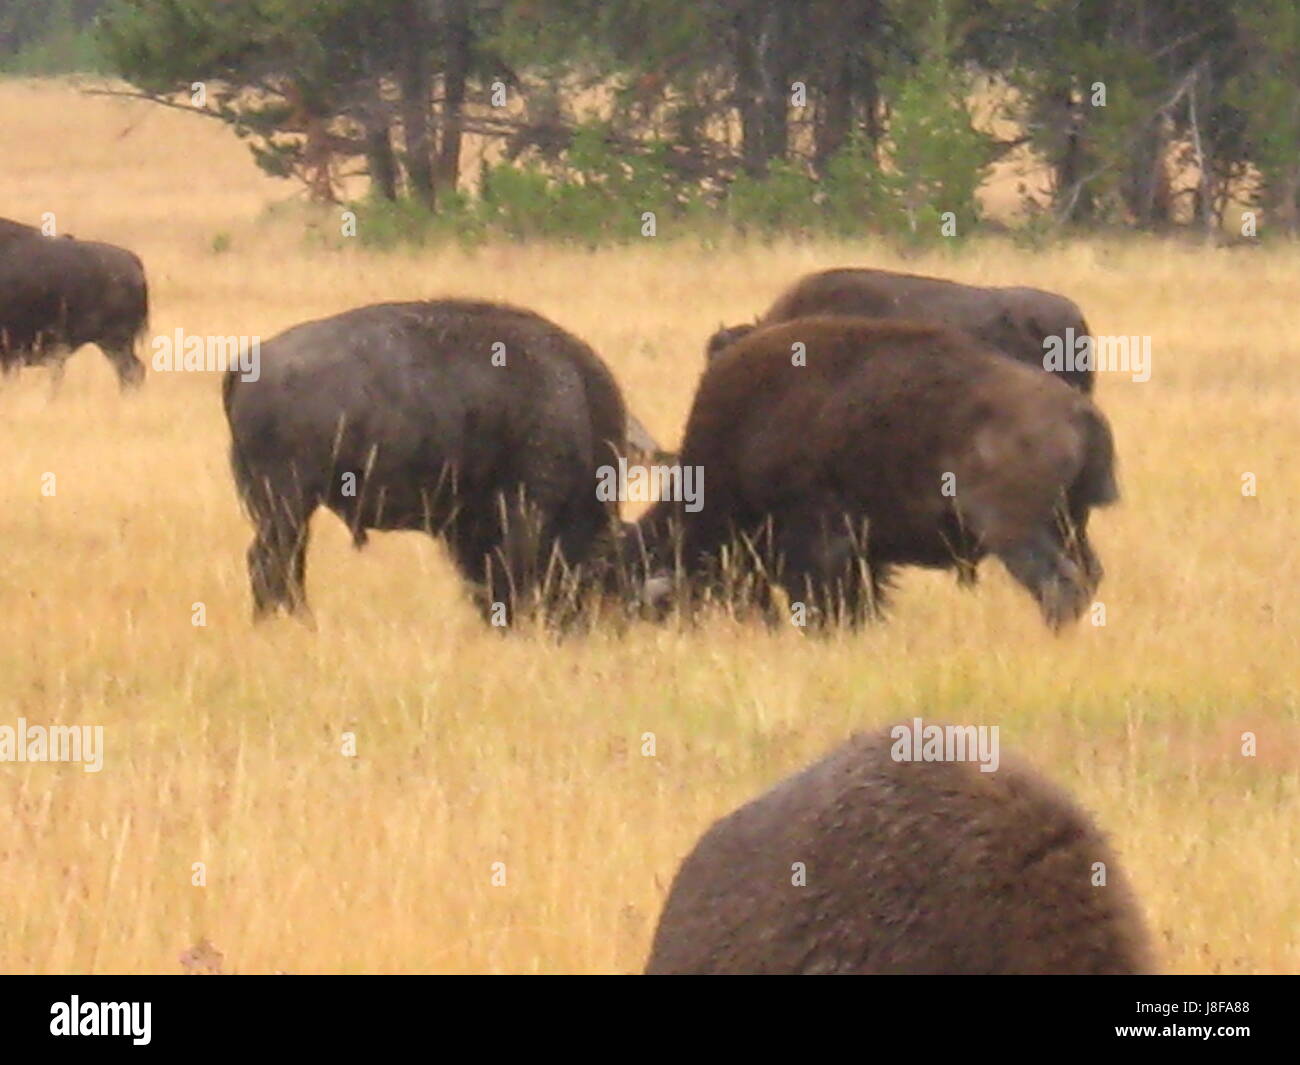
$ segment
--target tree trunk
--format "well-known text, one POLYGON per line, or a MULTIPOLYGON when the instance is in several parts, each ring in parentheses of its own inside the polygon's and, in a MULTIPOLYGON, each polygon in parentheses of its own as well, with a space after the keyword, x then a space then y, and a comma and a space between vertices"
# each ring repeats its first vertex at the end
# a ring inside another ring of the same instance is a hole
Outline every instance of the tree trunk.
POLYGON ((798 42, 792 34, 789 38, 801 52, 814 54, 818 71, 826 71, 818 106, 814 135, 814 163, 818 174, 824 177, 829 160, 846 145, 853 133, 855 122, 861 122, 873 146, 877 146, 881 136, 874 56, 881 29, 882 17, 878 0, 831 0, 819 7, 814 42, 798 42))
POLYGON ((1166 226, 1169 220, 1172 198, 1166 160, 1168 133, 1163 116, 1157 116, 1135 146, 1133 163, 1124 186, 1124 198, 1137 229, 1157 230, 1166 226))
POLYGON ((789 53, 790 15, 784 0, 748 0, 737 12, 733 21, 733 60, 736 77, 735 104, 740 115, 742 136, 742 158, 746 172, 755 176, 765 173, 771 159, 785 157, 788 145, 789 96, 792 65, 789 53))
POLYGON ((445 0, 444 23, 446 46, 446 65, 444 75, 444 101, 441 118, 440 142, 437 167, 437 181, 442 187, 455 189, 458 185, 463 128, 463 110, 473 42, 469 14, 468 0, 445 0))
POLYGON ((1064 127, 1064 139, 1061 153, 1055 164, 1056 178, 1055 185, 1058 196, 1073 196, 1073 202, 1061 221, 1090 222, 1095 214, 1095 198, 1086 184, 1080 184, 1090 165, 1085 149, 1084 130, 1088 113, 1087 104, 1076 101, 1072 89, 1067 87, 1058 91, 1056 96, 1064 127))
POLYGON ((423 0, 402 0, 397 9, 397 18, 402 34, 402 53, 399 80, 407 178, 411 194, 432 207, 435 201, 429 116, 432 103, 432 79, 429 54, 432 45, 429 21, 423 0))
POLYGON ((759 40, 758 63, 762 95, 765 153, 768 160, 786 158, 789 146, 789 127, 790 97, 793 68, 789 47, 794 28, 791 24, 791 8, 782 0, 764 6, 759 40))
POLYGON ((739 113, 741 129, 741 155, 745 171, 752 176, 760 176, 765 169, 767 161, 763 131, 763 113, 760 105, 761 89, 754 44, 757 34, 754 5, 746 2, 741 8, 734 19, 733 56, 736 80, 735 104, 739 113))
POLYGON ((856 93, 863 116, 867 135, 873 146, 878 149, 883 132, 881 125, 880 98, 876 66, 871 58, 860 58, 854 81, 856 93))
POLYGON ((843 148, 851 132, 854 96, 852 81, 852 64, 850 56, 841 54, 818 103, 814 135, 815 141, 815 168, 819 176, 825 177, 828 165, 832 157, 843 148))
POLYGON ((373 191, 386 200, 395 200, 397 196, 397 168, 389 126, 381 120, 367 126, 366 133, 366 154, 368 171, 373 191))

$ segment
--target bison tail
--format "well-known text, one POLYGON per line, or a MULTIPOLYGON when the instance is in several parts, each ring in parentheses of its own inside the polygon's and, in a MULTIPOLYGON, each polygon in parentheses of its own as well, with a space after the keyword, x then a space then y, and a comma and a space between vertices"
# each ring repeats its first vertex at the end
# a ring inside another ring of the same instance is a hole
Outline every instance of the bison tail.
POLYGON ((258 518, 253 492, 255 475, 240 449, 239 437, 231 417, 234 389, 238 381, 239 373, 238 368, 232 368, 223 375, 222 386, 223 407, 228 425, 231 431, 231 443, 229 455, 230 464, 241 505, 250 519, 256 522, 258 518))
POLYGON ((222 384, 222 396, 223 408, 229 423, 232 406, 234 391, 240 372, 235 366, 227 369, 223 375, 222 384))
POLYGON ((258 517, 254 503, 252 490, 253 480, 252 472, 243 457, 237 437, 232 439, 229 455, 231 468, 238 496, 242 507, 249 518, 256 522, 258 517))
POLYGON ((141 285, 141 296, 140 317, 135 336, 137 342, 142 341, 149 332, 150 324, 150 303, 148 281, 142 278, 141 285))
POLYGON ((1095 408, 1090 405, 1085 412, 1085 457, 1083 467, 1076 482, 1076 491, 1080 498, 1095 506, 1103 506, 1118 501, 1120 494, 1115 474, 1115 453, 1112 433, 1106 418, 1095 408))
POLYGON ((135 325, 131 338, 132 352, 138 355, 141 345, 146 341, 150 327, 150 305, 148 283, 142 263, 138 257, 134 257, 138 271, 132 295, 132 309, 135 325))

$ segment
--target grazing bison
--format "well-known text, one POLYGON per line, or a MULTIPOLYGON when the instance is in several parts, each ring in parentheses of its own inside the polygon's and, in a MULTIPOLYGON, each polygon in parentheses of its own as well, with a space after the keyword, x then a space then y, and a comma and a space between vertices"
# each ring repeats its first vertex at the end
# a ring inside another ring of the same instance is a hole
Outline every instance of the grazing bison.
POLYGON ((825 317, 796 320, 756 330, 729 347, 702 375, 686 428, 680 463, 703 472, 703 505, 690 508, 677 501, 658 502, 642 518, 630 548, 644 552, 650 567, 676 566, 695 585, 717 579, 721 558, 758 559, 767 585, 781 585, 816 618, 844 613, 852 620, 876 609, 891 569, 902 564, 956 569, 965 574, 992 552, 1036 599, 1048 624, 1055 629, 1082 614, 1103 574, 1086 534, 1090 509, 1117 499, 1111 434, 1106 420, 1087 397, 1052 377, 1006 358, 962 332, 910 322, 825 317))
POLYGON ((447 299, 368 306, 291 328, 261 346, 260 377, 251 381, 232 368, 223 381, 224 405, 232 436, 232 463, 238 489, 256 529, 248 560, 256 615, 304 606, 304 572, 309 518, 323 504, 347 522, 359 547, 369 530, 419 529, 444 539, 461 574, 484 589, 483 607, 493 622, 502 621, 556 574, 551 562, 581 565, 616 518, 616 504, 597 499, 597 471, 624 449, 625 411, 618 387, 605 365, 587 345, 536 314, 510 306, 447 299))
POLYGON ((56 385, 61 378, 66 360, 85 343, 97 344, 115 368, 122 388, 136 386, 144 379, 144 364, 135 356, 136 344, 146 329, 148 317, 148 292, 142 263, 134 253, 112 245, 63 237, 46 237, 32 227, 0 219, 0 372, 14 373, 23 365, 51 364, 56 385))
MULTIPOLYGON (((929 322, 962 330, 1022 362, 1044 368, 1046 337, 1060 337, 1064 344, 1071 329, 1075 338, 1088 335, 1089 329, 1077 305, 1065 297, 1034 288, 972 286, 936 278, 882 270, 842 268, 807 275, 778 297, 758 323, 769 324, 810 316, 843 315, 929 322)), ((744 325, 720 329, 709 341, 706 354, 709 360, 756 326, 744 325)), ((1088 394, 1093 390, 1093 370, 1073 367, 1056 371, 1066 382, 1088 394)))
POLYGON ((1104 837, 1068 795, 1025 766, 1003 756, 996 772, 986 773, 969 761, 895 761, 891 731, 855 737, 831 754, 712 825, 681 864, 659 922, 646 971, 655 974, 1133 974, 1152 970, 1142 913, 1104 837))

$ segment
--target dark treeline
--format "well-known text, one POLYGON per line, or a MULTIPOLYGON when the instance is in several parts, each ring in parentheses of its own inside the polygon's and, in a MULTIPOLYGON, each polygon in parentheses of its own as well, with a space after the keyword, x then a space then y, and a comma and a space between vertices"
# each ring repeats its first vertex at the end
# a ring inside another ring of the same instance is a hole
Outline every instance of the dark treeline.
POLYGON ((108 0, 0 0, 0 70, 24 74, 41 74, 96 70, 100 65, 93 32, 93 22, 107 5, 108 0))
POLYGON ((25 25, 21 13, 45 6, 77 19, 98 8, 97 37, 104 64, 149 96, 210 111, 246 137, 264 170, 303 181, 317 200, 337 199, 341 176, 365 170, 376 202, 416 204, 430 216, 520 221, 529 210, 580 228, 598 200, 634 228, 645 210, 680 217, 726 210, 736 221, 764 229, 937 232, 945 219, 963 230, 979 219, 974 191, 1007 153, 1039 163, 1027 180, 1031 219, 1045 226, 1221 229, 1239 224, 1231 206, 1260 208, 1262 229, 1295 234, 1300 225, 1300 4, 1295 0, 714 0, 133 0, 55 5, 0 0, 0 26, 25 25), (501 149, 482 173, 464 173, 462 143, 467 134, 486 137, 501 149))

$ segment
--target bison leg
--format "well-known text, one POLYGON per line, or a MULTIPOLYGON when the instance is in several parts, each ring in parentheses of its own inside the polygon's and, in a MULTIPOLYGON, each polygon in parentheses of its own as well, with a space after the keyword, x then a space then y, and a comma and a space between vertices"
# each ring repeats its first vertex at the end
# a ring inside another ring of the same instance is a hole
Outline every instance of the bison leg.
POLYGON ((886 603, 886 574, 883 569, 872 564, 868 556, 856 549, 849 538, 842 538, 833 545, 840 555, 839 559, 814 574, 806 576, 804 586, 822 624, 843 624, 854 628, 866 621, 878 618, 883 614, 886 603))
POLYGON ((106 345, 102 349, 118 376, 120 390, 127 391, 138 387, 143 383, 145 376, 145 365, 135 356, 132 343, 106 345))
POLYGON ((504 611, 508 624, 524 614, 538 613, 547 623, 564 628, 577 617, 582 600, 581 566, 588 561, 596 539, 607 530, 608 515, 586 484, 566 499, 540 499, 528 496, 523 489, 498 497, 498 523, 493 531, 497 542, 486 558, 484 578, 488 594, 485 606, 490 621, 498 625, 504 611))
POLYGON ((463 511, 455 517, 445 532, 449 549, 462 576, 480 586, 477 601, 485 619, 494 626, 509 626, 526 606, 537 585, 542 538, 536 509, 517 495, 497 495, 492 515, 463 511))
POLYGON ((1091 591, 1095 592, 1104 575, 1104 568, 1100 560, 1092 548, 1086 533, 1086 516, 1084 521, 1075 525, 1069 529, 1067 542, 1071 553, 1082 569, 1086 580, 1089 584, 1091 591))
POLYGON ((306 608, 305 579, 305 563, 309 534, 309 522, 314 506, 288 509, 281 499, 270 514, 264 515, 256 522, 256 535, 247 552, 247 559, 254 606, 254 619, 259 620, 281 608, 293 614, 306 608))
POLYGON ((1087 608, 1100 578, 1100 564, 1083 541, 1084 554, 1079 551, 1077 541, 1072 551, 1061 538, 1054 522, 1038 530, 1021 543, 996 552, 1014 578, 1034 596, 1049 627, 1058 632, 1067 623, 1077 620, 1087 608))
POLYGON ((884 603, 884 573, 871 560, 866 527, 855 528, 846 516, 835 518, 813 512, 807 520, 785 525, 779 538, 781 580, 792 596, 802 595, 817 624, 843 623, 854 626, 881 613, 884 603))

